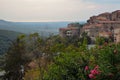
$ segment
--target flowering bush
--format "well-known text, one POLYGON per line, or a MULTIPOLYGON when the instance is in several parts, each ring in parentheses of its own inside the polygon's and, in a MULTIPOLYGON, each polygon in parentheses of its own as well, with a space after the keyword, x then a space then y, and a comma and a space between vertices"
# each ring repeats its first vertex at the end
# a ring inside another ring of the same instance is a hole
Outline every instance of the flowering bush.
POLYGON ((89 67, 87 66, 85 66, 85 71, 88 72, 89 71, 88 75, 90 79, 95 79, 100 73, 100 71, 98 65, 94 68, 95 69, 89 70, 89 67))
POLYGON ((106 45, 96 46, 96 47, 89 50, 88 49, 84 49, 84 51, 82 47, 82 52, 80 49, 80 52, 63 53, 56 57, 55 57, 54 61, 56 61, 51 65, 50 66, 48 70, 44 76, 44 80, 120 80, 120 44, 104 44, 106 45))

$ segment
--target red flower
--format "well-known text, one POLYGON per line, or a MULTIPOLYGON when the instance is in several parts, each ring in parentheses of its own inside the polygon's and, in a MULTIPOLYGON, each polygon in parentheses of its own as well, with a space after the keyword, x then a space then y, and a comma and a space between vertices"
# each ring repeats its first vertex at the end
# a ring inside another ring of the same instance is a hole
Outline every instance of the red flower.
MULTIPOLYGON (((95 68, 91 70, 89 75, 88 75, 90 79, 95 79, 98 74, 100 74, 99 67, 98 65, 94 67, 95 68)), ((88 70, 89 69, 87 65, 85 68, 85 70, 88 70)))
POLYGON ((99 68, 98 64, 94 69, 98 69, 99 68))
POLYGON ((89 78, 92 79, 93 78, 94 80, 95 76, 93 74, 89 74, 89 78))
POLYGON ((99 74, 99 71, 94 69, 90 71, 91 73, 91 74, 95 75, 99 74))
POLYGON ((91 78, 95 78, 96 75, 100 74, 100 72, 98 68, 99 68, 98 64, 94 69, 90 71, 89 77, 91 78))
POLYGON ((87 66, 85 66, 85 71, 89 70, 89 67, 87 66))

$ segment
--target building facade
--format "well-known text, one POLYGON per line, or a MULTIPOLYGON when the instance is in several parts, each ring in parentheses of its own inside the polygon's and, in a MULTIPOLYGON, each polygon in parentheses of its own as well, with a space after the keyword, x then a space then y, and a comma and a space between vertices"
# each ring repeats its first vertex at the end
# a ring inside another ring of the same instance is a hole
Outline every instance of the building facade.
POLYGON ((59 35, 62 37, 71 37, 76 36, 76 37, 80 36, 80 24, 78 23, 72 23, 68 24, 69 25, 65 28, 60 28, 59 31, 59 35))
POLYGON ((116 43, 120 43, 120 28, 116 28, 115 30, 114 28, 114 40, 116 43))
POLYGON ((119 29, 120 27, 120 10, 116 10, 118 11, 115 11, 111 13, 103 13, 97 16, 93 16, 89 18, 91 19, 87 20, 87 23, 83 26, 82 31, 82 32, 86 32, 91 38, 92 39, 94 40, 97 36, 108 38, 108 37, 113 36, 115 35, 114 30, 119 29))

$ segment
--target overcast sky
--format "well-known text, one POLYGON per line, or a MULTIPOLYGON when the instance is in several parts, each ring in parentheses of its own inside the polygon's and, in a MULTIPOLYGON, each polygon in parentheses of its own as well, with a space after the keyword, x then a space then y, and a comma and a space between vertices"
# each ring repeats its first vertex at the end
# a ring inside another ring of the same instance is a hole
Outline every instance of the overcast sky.
POLYGON ((31 22, 35 21, 39 22, 44 21, 83 21, 87 20, 90 16, 96 15, 105 12, 111 12, 116 10, 120 10, 120 0, 0 0, 0 19, 9 20, 7 21, 24 22, 31 22))

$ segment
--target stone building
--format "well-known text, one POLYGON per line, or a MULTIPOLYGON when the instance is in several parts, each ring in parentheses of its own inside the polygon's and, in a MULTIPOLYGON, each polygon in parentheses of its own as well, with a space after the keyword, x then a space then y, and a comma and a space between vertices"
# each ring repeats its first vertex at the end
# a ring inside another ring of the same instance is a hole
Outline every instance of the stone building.
POLYGON ((97 36, 107 37, 107 38, 112 35, 114 35, 114 29, 119 28, 120 28, 120 10, 116 10, 118 11, 115 11, 111 13, 103 13, 97 16, 93 16, 89 18, 91 19, 87 20, 87 23, 83 26, 82 31, 83 32, 89 33, 87 34, 90 36, 94 41, 97 36))
POLYGON ((120 43, 120 28, 116 28, 115 30, 114 28, 114 40, 116 43, 120 43))
POLYGON ((80 24, 78 23, 72 23, 68 24, 69 25, 65 28, 60 28, 59 31, 59 35, 62 37, 70 37, 77 36, 77 38, 80 34, 80 24))

